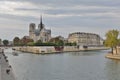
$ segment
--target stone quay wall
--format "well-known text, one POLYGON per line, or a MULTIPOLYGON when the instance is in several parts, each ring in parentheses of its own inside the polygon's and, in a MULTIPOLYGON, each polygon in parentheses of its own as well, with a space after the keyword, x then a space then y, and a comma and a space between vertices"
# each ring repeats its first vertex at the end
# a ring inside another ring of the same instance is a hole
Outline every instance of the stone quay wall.
POLYGON ((34 46, 30 47, 32 46, 27 46, 23 47, 13 47, 13 51, 14 50, 25 52, 34 53, 38 54, 47 53, 52 53, 65 52, 71 52, 82 51, 95 50, 105 50, 110 48, 102 47, 93 47, 85 48, 79 47, 79 48, 76 46, 64 46, 63 50, 60 51, 56 50, 54 46, 39 46, 41 47, 34 46))
POLYGON ((113 52, 112 54, 111 52, 105 55, 106 58, 115 59, 119 59, 120 61, 120 47, 118 47, 115 49, 114 47, 113 52))

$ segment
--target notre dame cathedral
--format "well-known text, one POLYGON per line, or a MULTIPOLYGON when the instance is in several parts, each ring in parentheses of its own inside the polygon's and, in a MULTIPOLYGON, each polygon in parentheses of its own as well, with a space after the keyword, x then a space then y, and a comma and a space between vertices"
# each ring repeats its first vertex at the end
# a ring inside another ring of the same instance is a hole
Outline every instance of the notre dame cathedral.
POLYGON ((39 25, 38 23, 38 28, 36 30, 36 25, 33 23, 32 22, 29 26, 29 37, 34 40, 35 43, 37 41, 40 40, 43 42, 48 42, 51 38, 51 30, 50 29, 46 29, 44 24, 42 22, 42 18, 41 16, 40 23, 39 25))

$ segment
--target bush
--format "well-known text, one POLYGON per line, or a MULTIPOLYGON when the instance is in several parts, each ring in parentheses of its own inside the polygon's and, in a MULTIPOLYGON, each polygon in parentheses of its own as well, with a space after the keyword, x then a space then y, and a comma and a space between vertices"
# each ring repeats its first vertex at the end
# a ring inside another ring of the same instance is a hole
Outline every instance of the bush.
POLYGON ((27 46, 34 46, 36 44, 34 42, 31 42, 27 43, 27 46))
POLYGON ((56 44, 52 43, 36 43, 33 45, 38 46, 56 46, 56 44))
POLYGON ((65 43, 65 46, 76 46, 78 44, 74 43, 65 43))

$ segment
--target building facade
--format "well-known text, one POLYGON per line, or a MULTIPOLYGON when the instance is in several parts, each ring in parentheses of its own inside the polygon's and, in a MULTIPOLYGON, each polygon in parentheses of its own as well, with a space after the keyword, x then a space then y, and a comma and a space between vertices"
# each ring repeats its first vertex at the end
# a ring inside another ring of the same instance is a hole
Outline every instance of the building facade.
POLYGON ((96 46, 103 45, 103 41, 101 37, 97 34, 89 33, 80 32, 77 32, 69 34, 68 38, 68 42, 73 43, 77 43, 77 45, 91 46, 96 46))
POLYGON ((40 24, 39 24, 37 29, 36 30, 36 25, 33 23, 32 22, 29 26, 29 37, 34 40, 35 43, 37 41, 40 40, 43 42, 48 42, 51 38, 51 30, 50 29, 46 29, 44 24, 42 22, 42 16, 41 19, 40 24))

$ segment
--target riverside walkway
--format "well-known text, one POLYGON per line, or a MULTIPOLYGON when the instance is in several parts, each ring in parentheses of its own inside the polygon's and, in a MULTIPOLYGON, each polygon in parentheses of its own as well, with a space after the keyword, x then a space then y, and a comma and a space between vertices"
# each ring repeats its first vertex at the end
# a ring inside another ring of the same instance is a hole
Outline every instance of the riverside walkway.
POLYGON ((16 80, 14 75, 13 72, 12 67, 10 66, 6 56, 5 57, 4 53, 0 52, 0 80, 16 80))

